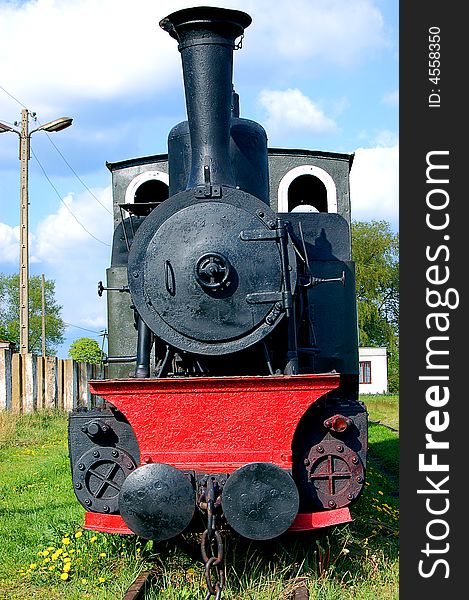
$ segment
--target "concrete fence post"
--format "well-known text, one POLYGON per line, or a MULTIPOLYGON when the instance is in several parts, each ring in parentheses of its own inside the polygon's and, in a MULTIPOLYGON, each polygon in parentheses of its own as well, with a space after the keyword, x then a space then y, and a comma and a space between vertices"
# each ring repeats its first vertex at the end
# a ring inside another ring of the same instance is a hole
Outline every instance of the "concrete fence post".
POLYGON ((23 382, 22 407, 23 412, 27 413, 34 412, 37 406, 37 357, 30 353, 22 354, 22 378, 23 382))
POLYGON ((22 356, 18 353, 12 354, 12 361, 11 365, 12 369, 12 381, 11 385, 12 395, 12 411, 18 413, 22 412, 23 407, 22 396, 23 381, 22 372, 22 356))
POLYGON ((88 381, 96 376, 97 366, 84 363, 78 363, 71 359, 59 359, 55 357, 49 357, 37 356, 30 353, 26 354, 13 353, 10 349, 0 348, 0 410, 9 410, 19 413, 27 413, 43 409, 56 409, 68 411, 81 407, 93 408, 96 399, 89 393, 88 381))
POLYGON ((63 370, 64 393, 63 408, 66 412, 73 410, 76 405, 76 400, 77 378, 75 365, 73 359, 64 359, 63 362, 64 372, 63 370))
POLYGON ((57 357, 45 357, 44 364, 44 384, 45 408, 52 409, 56 409, 59 407, 58 398, 58 361, 57 357))
POLYGON ((3 347, 0 351, 0 410, 11 410, 12 406, 12 351, 3 347))

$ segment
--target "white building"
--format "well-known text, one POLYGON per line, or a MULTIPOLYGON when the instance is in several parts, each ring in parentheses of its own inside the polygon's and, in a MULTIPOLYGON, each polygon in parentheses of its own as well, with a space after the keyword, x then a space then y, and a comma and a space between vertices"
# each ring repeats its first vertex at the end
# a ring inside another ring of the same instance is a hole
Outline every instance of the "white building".
POLYGON ((359 394, 376 394, 387 393, 388 387, 387 356, 387 349, 384 347, 380 348, 370 347, 359 347, 359 394))

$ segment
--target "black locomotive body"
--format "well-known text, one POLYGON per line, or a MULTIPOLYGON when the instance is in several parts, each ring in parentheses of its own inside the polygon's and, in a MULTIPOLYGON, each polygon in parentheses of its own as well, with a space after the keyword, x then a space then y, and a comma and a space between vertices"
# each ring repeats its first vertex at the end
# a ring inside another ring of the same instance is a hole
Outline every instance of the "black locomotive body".
POLYGON ((194 523, 197 508, 206 508, 211 497, 221 519, 239 533, 253 539, 269 539, 289 530, 309 529, 350 521, 349 505, 356 500, 364 484, 367 447, 367 413, 358 399, 358 352, 354 265, 351 258, 349 178, 353 155, 304 150, 268 149, 266 131, 257 123, 239 117, 239 101, 232 84, 233 50, 252 19, 240 11, 202 7, 177 11, 159 23, 178 43, 182 59, 188 120, 173 127, 168 138, 168 153, 109 164, 113 183, 115 233, 106 287, 100 284, 99 293, 108 292, 108 379, 91 383, 92 391, 107 400, 104 408, 70 413, 69 444, 74 486, 78 499, 86 509, 86 527, 108 531, 133 533, 157 540, 173 537, 194 523))

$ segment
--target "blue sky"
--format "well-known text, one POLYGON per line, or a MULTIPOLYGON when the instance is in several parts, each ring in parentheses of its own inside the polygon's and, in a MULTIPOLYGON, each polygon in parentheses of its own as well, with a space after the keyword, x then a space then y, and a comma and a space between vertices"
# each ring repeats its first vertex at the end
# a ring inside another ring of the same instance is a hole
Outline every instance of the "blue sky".
MULTIPOLYGON (((56 293, 67 328, 67 338, 58 355, 66 357, 71 341, 84 335, 100 340, 99 332, 106 326, 105 299, 97 297, 96 283, 104 278, 109 261, 112 232, 110 174, 104 163, 165 152, 167 133, 173 125, 186 118, 180 60, 176 42, 158 27, 159 20, 178 9, 199 4, 184 0, 36 0, 28 2, 0 0, 0 121, 11 124, 20 120, 22 107, 37 113, 38 122, 30 121, 30 129, 64 115, 74 118, 72 127, 58 133, 35 132, 31 138, 32 155, 29 164, 30 272, 56 281, 56 293)), ((242 49, 235 53, 234 84, 240 96, 241 116, 258 121, 266 128, 270 146, 356 153, 351 175, 352 218, 356 220, 386 219, 396 231, 398 226, 398 0, 291 0, 282 3, 269 0, 204 0, 201 4, 241 9, 253 16, 253 24, 246 30, 242 49)), ((19 180, 18 135, 6 132, 0 136, 0 272, 11 273, 18 271, 19 180)))

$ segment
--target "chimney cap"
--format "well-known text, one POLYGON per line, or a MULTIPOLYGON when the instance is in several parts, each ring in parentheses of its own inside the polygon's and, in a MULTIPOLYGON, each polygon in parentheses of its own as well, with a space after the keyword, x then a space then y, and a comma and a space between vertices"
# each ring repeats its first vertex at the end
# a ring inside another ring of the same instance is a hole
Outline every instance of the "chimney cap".
POLYGON ((200 6, 180 10, 175 12, 160 20, 159 24, 161 28, 168 32, 173 38, 179 41, 178 37, 177 28, 182 26, 193 28, 198 26, 203 27, 210 27, 218 23, 231 24, 235 31, 236 37, 242 34, 245 28, 251 24, 252 20, 251 16, 242 11, 216 7, 200 6))

